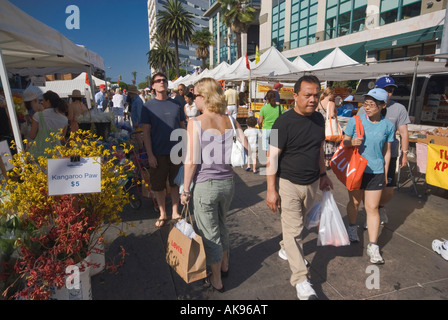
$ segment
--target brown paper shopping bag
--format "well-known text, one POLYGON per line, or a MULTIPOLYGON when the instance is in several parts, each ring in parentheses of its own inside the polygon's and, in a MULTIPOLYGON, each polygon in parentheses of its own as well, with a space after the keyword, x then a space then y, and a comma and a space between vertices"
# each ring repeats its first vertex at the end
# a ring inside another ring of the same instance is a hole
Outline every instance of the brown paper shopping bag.
MULTIPOLYGON (((178 274, 186 283, 190 283, 202 279, 206 277, 206 257, 202 238, 197 234, 191 239, 181 231, 173 224, 171 224, 167 242, 166 261, 178 274)), ((188 221, 185 218, 185 223, 188 221)))

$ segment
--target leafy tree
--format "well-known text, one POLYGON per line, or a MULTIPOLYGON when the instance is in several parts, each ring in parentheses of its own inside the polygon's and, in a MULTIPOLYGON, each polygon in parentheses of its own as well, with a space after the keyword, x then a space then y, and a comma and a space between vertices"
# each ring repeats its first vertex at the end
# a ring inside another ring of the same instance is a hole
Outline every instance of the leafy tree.
POLYGON ((236 37, 237 45, 237 58, 240 58, 242 56, 241 49, 241 34, 246 33, 249 27, 256 17, 255 15, 256 9, 250 6, 251 1, 245 0, 217 0, 220 5, 221 18, 223 22, 226 26, 231 28, 231 31, 235 33, 236 37))
POLYGON ((175 53, 171 47, 170 49, 168 42, 163 39, 160 35, 157 37, 155 46, 151 50, 147 52, 148 58, 148 62, 153 69, 157 71, 161 71, 166 74, 168 69, 175 65, 175 53))
POLYGON ((193 14, 185 10, 180 0, 167 0, 167 4, 163 6, 165 10, 159 11, 157 15, 157 28, 161 36, 169 41, 173 41, 174 44, 176 76, 179 76, 179 42, 186 44, 189 42, 194 29, 193 14))
POLYGON ((206 67, 206 61, 209 56, 209 46, 214 44, 213 38, 213 34, 207 29, 204 29, 200 30, 196 30, 194 34, 192 35, 191 39, 191 43, 196 45, 198 46, 196 50, 196 55, 198 59, 202 60, 202 69, 203 71, 206 67))

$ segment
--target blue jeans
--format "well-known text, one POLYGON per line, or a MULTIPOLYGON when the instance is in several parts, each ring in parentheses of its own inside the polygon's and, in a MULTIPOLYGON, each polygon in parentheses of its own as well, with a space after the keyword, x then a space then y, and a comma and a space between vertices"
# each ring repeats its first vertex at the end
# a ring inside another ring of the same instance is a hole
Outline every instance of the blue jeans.
POLYGON ((234 193, 234 180, 232 178, 223 180, 208 180, 204 182, 195 183, 193 194, 194 212, 195 221, 198 229, 198 233, 203 239, 204 246, 206 255, 207 265, 215 264, 222 261, 223 251, 229 250, 229 235, 226 223, 226 216, 230 206, 234 193))

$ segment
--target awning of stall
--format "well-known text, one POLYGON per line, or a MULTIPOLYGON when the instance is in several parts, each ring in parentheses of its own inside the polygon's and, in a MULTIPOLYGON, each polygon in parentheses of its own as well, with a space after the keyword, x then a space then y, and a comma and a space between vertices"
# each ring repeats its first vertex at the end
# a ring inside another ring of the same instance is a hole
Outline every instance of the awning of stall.
POLYGON ((101 57, 81 46, 76 45, 59 32, 44 24, 27 14, 6 0, 0 0, 0 74, 7 102, 13 128, 14 138, 19 149, 22 149, 17 120, 14 111, 8 78, 6 71, 23 75, 43 75, 55 70, 66 72, 81 72, 85 71, 90 73, 96 69, 104 69, 104 64, 101 57))
POLYGON ((400 46, 427 41, 440 39, 442 37, 443 29, 443 25, 438 25, 440 26, 436 26, 424 29, 397 35, 369 41, 365 42, 365 50, 370 51, 384 49, 393 47, 400 46))

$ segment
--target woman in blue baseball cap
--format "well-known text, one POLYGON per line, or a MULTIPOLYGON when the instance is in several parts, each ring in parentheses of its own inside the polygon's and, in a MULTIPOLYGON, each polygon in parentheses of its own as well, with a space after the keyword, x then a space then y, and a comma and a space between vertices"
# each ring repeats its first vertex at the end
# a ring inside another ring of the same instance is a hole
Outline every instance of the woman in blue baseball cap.
POLYGON ((368 160, 367 166, 364 172, 360 190, 349 191, 349 202, 347 206, 347 212, 349 221, 348 232, 350 241, 355 242, 359 241, 356 222, 360 202, 364 199, 364 206, 366 211, 369 240, 367 248, 367 254, 370 258, 370 262, 376 264, 383 264, 384 262, 379 250, 377 243, 380 223, 379 206, 382 190, 386 185, 387 170, 389 166, 391 145, 395 136, 395 132, 394 125, 388 120, 381 115, 381 110, 387 106, 388 94, 384 89, 376 88, 369 91, 365 96, 364 106, 365 112, 360 118, 364 129, 364 135, 361 139, 357 137, 355 118, 350 118, 345 129, 344 145, 349 147, 354 146, 359 147, 359 153, 368 160))

